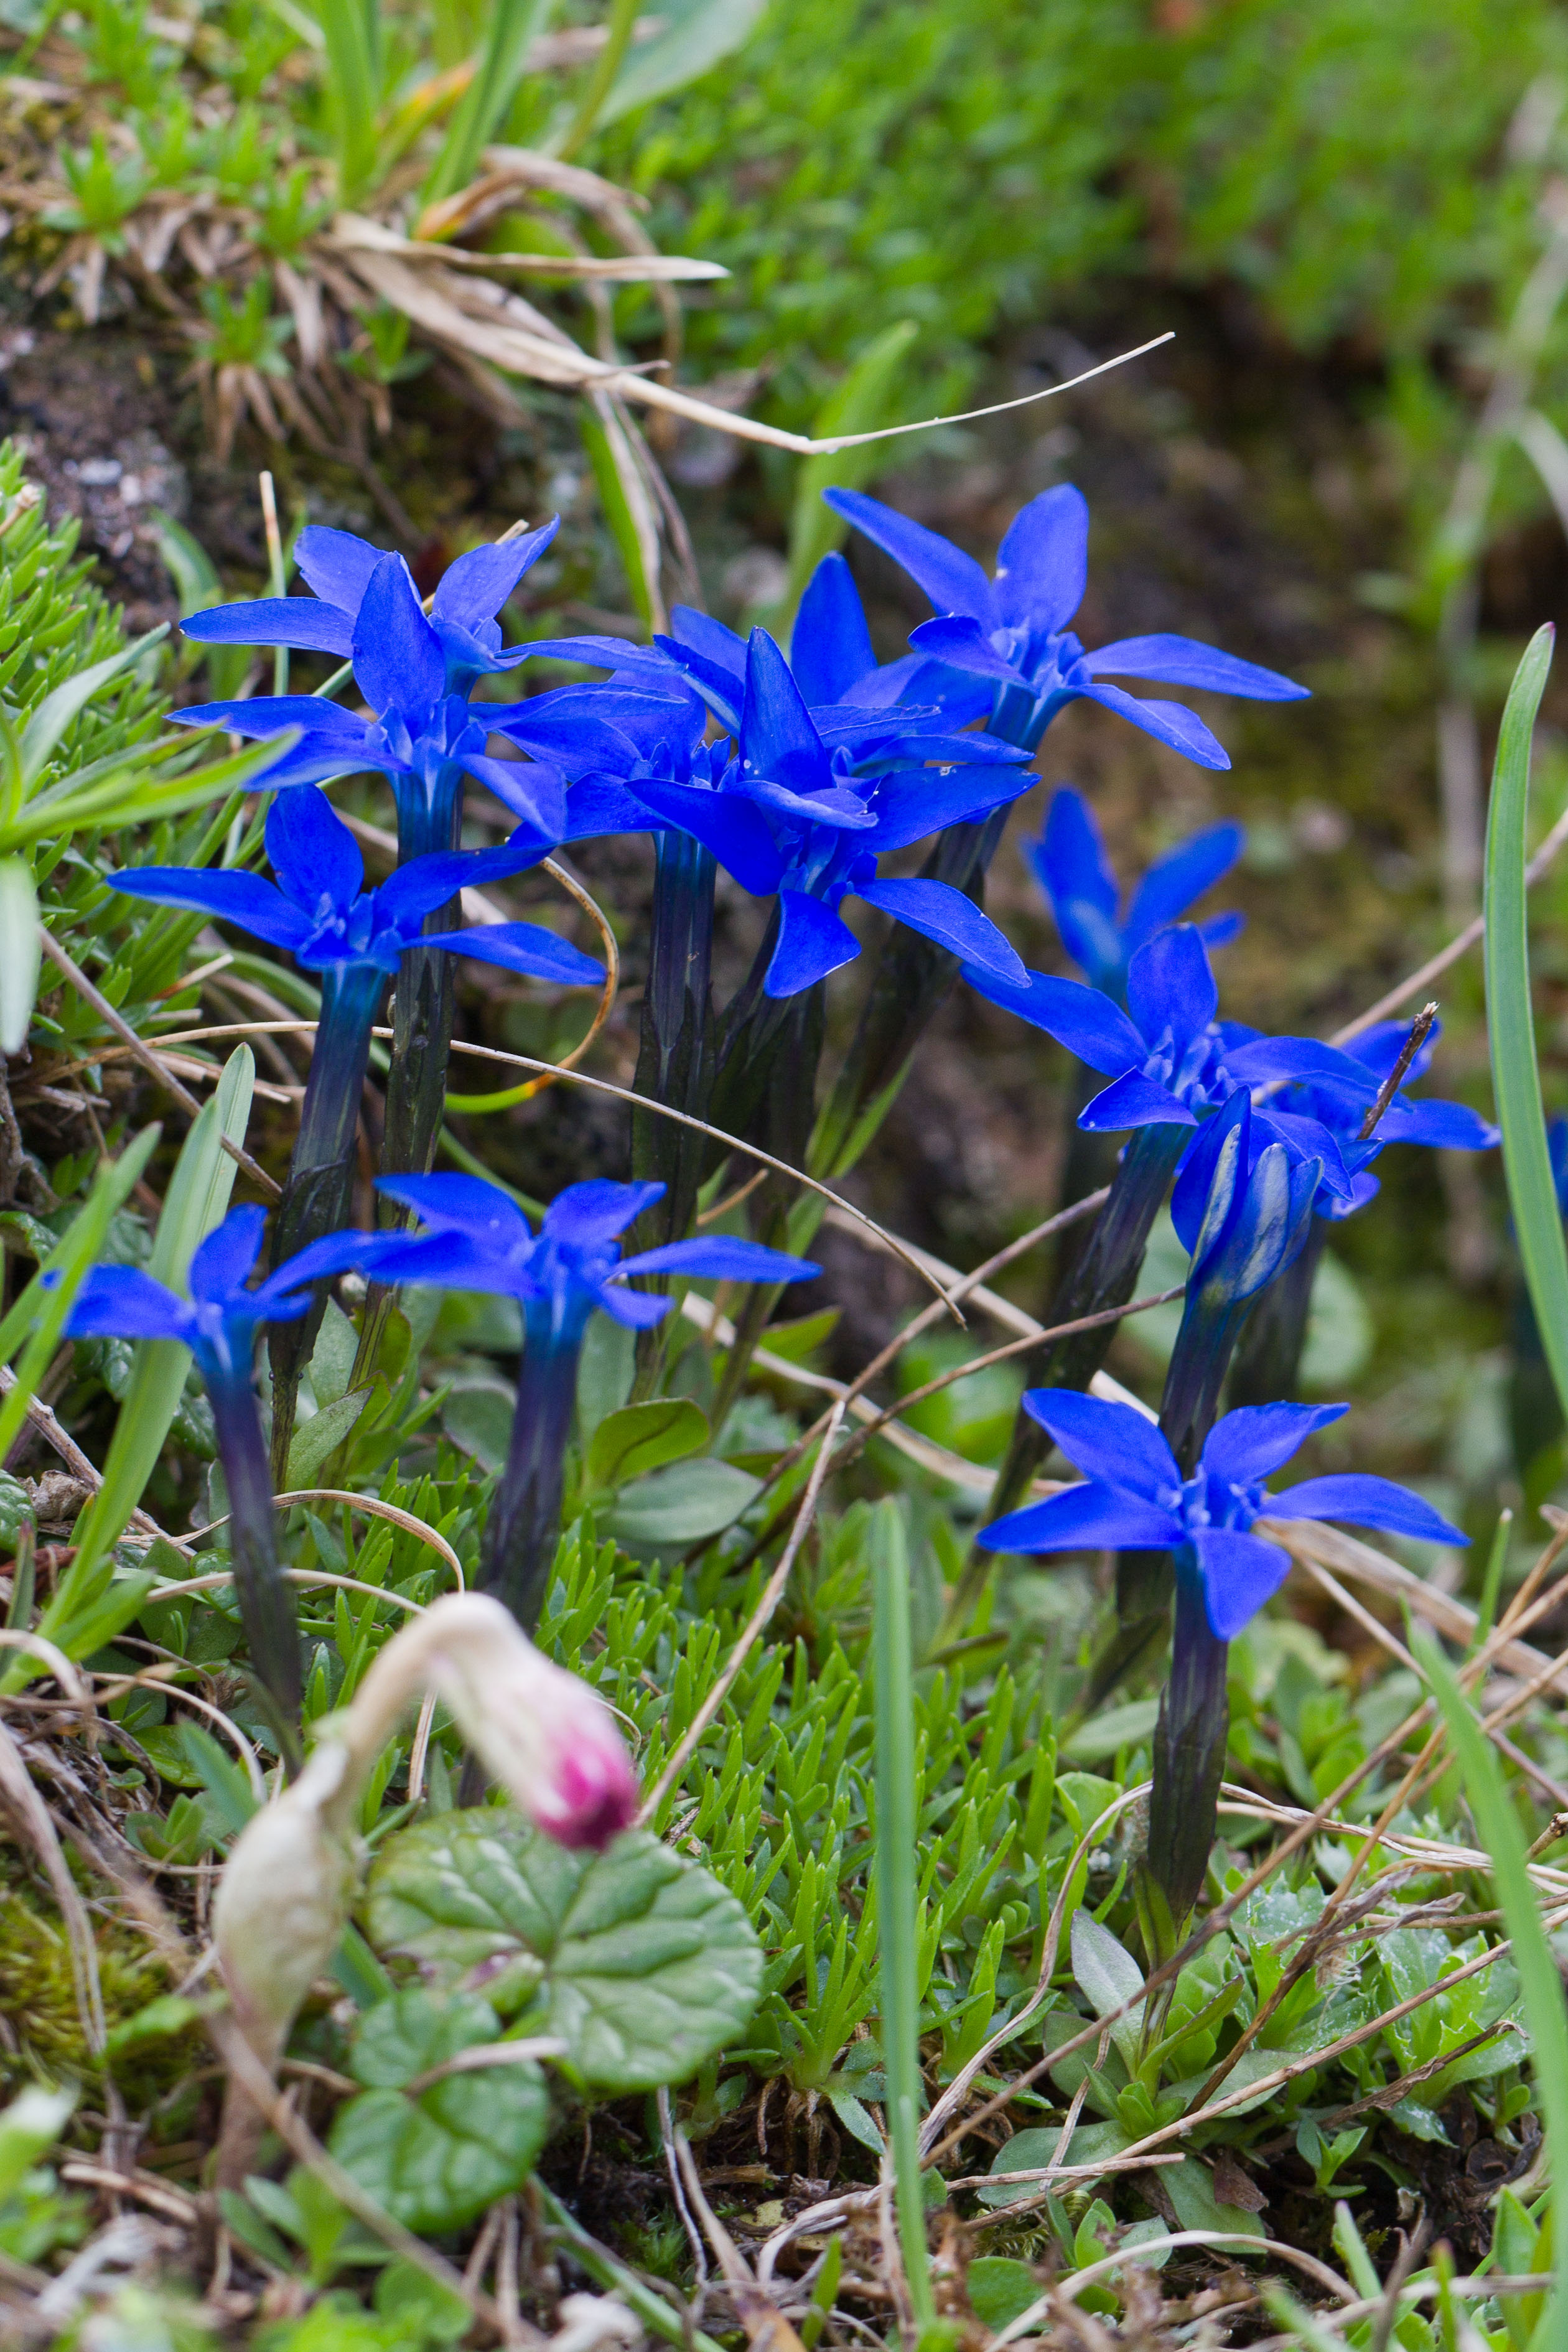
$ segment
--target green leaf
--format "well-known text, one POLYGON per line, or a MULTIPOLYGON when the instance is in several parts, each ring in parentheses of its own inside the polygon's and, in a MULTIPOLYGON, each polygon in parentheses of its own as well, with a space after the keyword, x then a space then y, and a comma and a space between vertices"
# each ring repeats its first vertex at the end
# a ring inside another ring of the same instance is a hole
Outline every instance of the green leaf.
POLYGON ((623 1407, 601 1423, 589 1444, 585 1465, 585 1489, 590 1492, 619 1487, 702 1449, 710 1435, 707 1418, 694 1402, 686 1398, 658 1398, 623 1407))
POLYGON ((489 1974, 527 1954, 543 1961, 545 1973, 525 2021, 528 2032, 562 2037, 574 2068, 595 2087, 619 2092, 679 2083, 740 2032, 752 2013, 763 1982, 763 1953, 742 1907, 710 1873, 677 1856, 647 1832, 628 1832, 603 1856, 568 1852, 504 1810, 446 1813, 390 1836, 372 1868, 367 1898, 370 1935, 379 1950, 411 1956, 435 1982, 452 1985, 472 1968, 489 1974))
POLYGON ((483 148, 500 126, 522 78, 528 48, 549 9, 549 0, 497 0, 489 12, 487 37, 470 82, 452 117, 445 142, 423 192, 423 202, 429 205, 466 185, 478 171, 483 148))
POLYGON ((744 44, 761 17, 768 0, 671 0, 659 10, 660 32, 630 50, 595 120, 599 131, 632 110, 682 88, 744 44))
POLYGON ((298 1426, 291 1441, 286 1468, 287 1492, 297 1492, 310 1487, 357 1423, 374 1393, 369 1385, 344 1395, 298 1426))
MULTIPOLYGON (((1561 1976, 1542 1923, 1537 1895, 1529 1875, 1525 1841, 1499 1763, 1435 1638, 1419 1629, 1411 1636, 1414 1649, 1442 1710, 1482 1848, 1491 1856, 1493 1882, 1512 1945, 1512 1958, 1520 1980, 1525 2019, 1533 2050, 1535 2077, 1548 2147, 1568 2147, 1568 2014, 1561 1976)), ((1544 2346, 1558 2343, 1563 2293, 1554 2288, 1535 2338, 1544 2346)))
POLYGON ((206 1796, 210 1815, 222 1836, 237 1835, 259 1807, 247 1772, 205 1729, 186 1720, 179 1727, 179 1740, 190 1768, 206 1796))
MULTIPOLYGON (((1082 1908, 1074 1914, 1070 1934, 1071 1958, 1074 1977, 1099 2016, 1107 2018, 1140 1993, 1145 1973, 1112 1932, 1082 1908)), ((1110 2027, 1110 2038, 1131 2075, 1136 2066, 1142 2027, 1143 2004, 1140 1999, 1110 2027)))
POLYGON ((880 2161, 885 2153, 885 2143, 873 2116, 864 2103, 850 2092, 829 2089, 826 2095, 834 2114, 848 2136, 864 2147, 880 2161))
POLYGON ((24 860, 14 858, 0 861, 0 1053, 17 1054, 26 1044, 37 995, 41 960, 39 909, 32 869, 24 860))
POLYGON ((30 2085, 0 2113, 0 2204, 14 2193, 23 2179, 62 2133, 76 2105, 76 2091, 52 2091, 30 2085))
MULTIPOLYGON (((237 1167, 223 1140, 243 1145, 248 1124, 254 1087, 254 1056, 244 1044, 229 1058, 213 1095, 191 1125, 170 1182, 147 1269, 154 1278, 182 1295, 187 1294, 189 1264, 199 1244, 224 1220, 230 1203, 237 1167)), ((175 1340, 142 1340, 133 1349, 132 1373, 104 1465, 103 1484, 79 1537, 74 1572, 85 1584, 121 1537, 147 1485, 180 1406, 191 1361, 190 1351, 175 1340)))
POLYGON ((993 2332, 999 2332, 1037 2301, 1046 2289, 1026 2263, 1004 2257, 984 2256, 970 2263, 965 2278, 972 2307, 984 2327, 993 2332))
POLYGON ((604 1420, 627 1402, 634 1380, 636 1361, 636 1334, 606 1315, 599 1313, 591 1318, 579 1358, 576 1390, 576 1407, 579 1433, 586 1441, 604 1420))
POLYGON ((1209 2169, 1189 2154, 1179 2166, 1163 2168, 1162 2184, 1170 2195, 1181 2229, 1235 2232, 1256 2236, 1261 2241, 1265 2234, 1260 2216, 1241 2207, 1218 2203, 1209 2169))
POLYGON ((353 207, 374 184, 377 176, 381 90, 378 0, 314 0, 324 37, 329 69, 324 79, 340 203, 353 207))
POLYGON ((500 1382, 475 1382, 452 1389, 441 1409, 442 1425, 454 1444, 469 1455, 487 1472, 499 1475, 508 1456, 515 1417, 515 1391, 500 1382))
POLYGON ((659 1470, 621 1490, 605 1522, 606 1531, 629 1549, 687 1545, 719 1534, 742 1514, 760 1490, 761 1481, 724 1461, 703 1457, 659 1470))
POLYGON ((1079 1724, 1063 1742, 1063 1752, 1079 1763, 1090 1764, 1110 1759, 1122 1748, 1147 1740, 1157 1721, 1159 1704, 1157 1699, 1136 1700, 1093 1715, 1079 1724))
POLYGON ((637 613, 648 632, 662 625, 659 589, 659 549, 658 520, 652 507, 626 426, 607 398, 584 402, 579 413, 579 432, 594 474, 605 520, 616 547, 637 613))
POLYGON ((377 2315, 398 2325, 407 2344, 424 2347, 457 2343, 467 2334, 473 2317, 466 2301, 407 2260, 396 2259, 380 2271, 373 2294, 377 2315))
POLYGON ((1535 1045, 1530 981, 1525 846, 1532 730, 1551 665, 1555 634, 1548 624, 1536 633, 1519 666, 1506 704, 1498 743, 1488 829, 1485 887, 1485 966, 1488 1024, 1503 1162, 1523 1274, 1558 1397, 1568 1413, 1568 1256, 1551 1167, 1535 1045))
MULTIPOLYGON (((989 2169, 994 2173, 1027 2171, 1059 2161, 1079 2166, 1108 2162, 1130 2145, 1129 2135, 1119 2122, 1108 2121, 1076 2127, 1065 2155, 1058 2159, 1057 2152, 1061 2135, 1059 2126, 1028 2129, 1016 2134, 997 2149, 989 2169)), ((1037 2195, 1040 2183, 1016 2182, 979 2189, 977 2201, 990 2208, 1002 2208, 1037 2195)), ((1072 2185, 1077 2189, 1087 2189, 1089 2182, 1081 2178, 1072 2185)))
POLYGON ((39 703, 26 726, 20 740, 20 764, 24 789, 28 789, 39 780, 52 754, 74 720, 103 687, 134 665, 145 653, 169 634, 167 623, 120 648, 113 656, 68 678, 39 703))
POLYGON ((334 1300, 328 1298, 310 1359, 310 1383, 318 1409, 324 1409, 347 1394, 358 1348, 358 1335, 352 1322, 334 1300))
POLYGON ((498 2041, 500 2022, 488 2002, 477 1995, 457 1994, 444 2000, 415 1988, 364 2012, 351 2063, 355 2078, 370 2087, 339 2111, 331 2137, 331 2152, 386 2210, 410 2229, 437 2231, 455 2229, 521 2184, 543 2144, 549 2125, 549 2097, 541 2068, 531 2060, 452 2076, 410 2097, 403 2086, 468 2048, 498 2041))

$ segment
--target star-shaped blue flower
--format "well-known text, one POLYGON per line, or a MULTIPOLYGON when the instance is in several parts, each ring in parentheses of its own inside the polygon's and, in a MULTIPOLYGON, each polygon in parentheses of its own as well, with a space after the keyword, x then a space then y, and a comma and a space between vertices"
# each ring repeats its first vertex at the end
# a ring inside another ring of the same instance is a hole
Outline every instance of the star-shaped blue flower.
POLYGON ((1272 1493, 1262 1482, 1293 1455, 1309 1435, 1343 1417, 1349 1406, 1282 1403, 1235 1410, 1215 1423, 1192 1476, 1184 1479, 1161 1430, 1132 1407, 1065 1390, 1028 1391, 1024 1405, 1087 1480, 983 1528, 977 1540, 998 1551, 1041 1554, 1096 1549, 1169 1550, 1176 1554, 1178 1577, 1184 1569, 1200 1576, 1209 1628, 1217 1639, 1231 1640, 1278 1590, 1289 1570, 1289 1557, 1278 1544, 1250 1532, 1258 1518, 1338 1520, 1424 1540, 1463 1546, 1468 1539, 1420 1497, 1383 1477, 1352 1474, 1322 1476, 1272 1493))
POLYGON ((878 857, 1019 795, 1034 781, 984 738, 964 735, 942 741, 906 740, 897 729, 878 752, 858 761, 847 744, 829 746, 776 644, 759 629, 750 639, 734 753, 702 744, 693 714, 683 730, 661 729, 654 741, 633 741, 611 775, 584 777, 573 794, 615 786, 629 793, 658 819, 692 835, 749 892, 779 898, 780 932, 763 986, 771 998, 794 996, 858 955, 860 944, 837 911, 846 897, 858 896, 988 974, 1023 990, 1027 974, 1005 938, 964 895, 936 880, 879 877, 878 857), (908 760, 929 752, 942 764, 910 767, 908 760))
MULTIPOLYGON (((234 602, 191 615, 182 625, 184 634, 197 642, 289 646, 347 658, 359 653, 359 621, 366 593, 381 564, 395 565, 417 607, 419 600, 404 559, 348 532, 311 525, 298 534, 294 560, 314 595, 234 602)), ((454 561, 444 574, 433 598, 428 627, 442 656, 444 690, 465 697, 480 675, 510 668, 527 658, 531 647, 503 648, 497 616, 524 575, 546 551, 559 529, 558 516, 540 529, 506 541, 476 549, 454 561)))
MULTIPOLYGON (((90 1269, 73 1301, 65 1329, 71 1339, 109 1337, 178 1342, 190 1349, 207 1386, 215 1391, 237 1380, 250 1381, 255 1333, 261 1324, 297 1320, 310 1311, 315 1283, 363 1262, 364 1247, 374 1237, 357 1234, 336 1234, 310 1244, 254 1287, 248 1284, 260 1253, 267 1212, 259 1206, 237 1207, 200 1244, 191 1259, 187 1299, 140 1268, 102 1265, 90 1269)), ((59 1277, 48 1274, 44 1286, 53 1286, 59 1277)))
POLYGON ((413 1238, 396 1237, 379 1243, 375 1270, 382 1280, 483 1291, 516 1298, 524 1308, 528 1351, 575 1351, 593 1312, 600 1310, 632 1329, 649 1328, 668 1313, 670 1299, 626 1286, 633 1276, 675 1274, 701 1278, 783 1283, 811 1279, 819 1270, 816 1265, 742 1239, 703 1236, 623 1257, 619 1236, 664 1192, 664 1185, 591 1180, 567 1187, 549 1206, 536 1234, 521 1209, 500 1188, 465 1174, 381 1179, 378 1189, 417 1213, 426 1231, 413 1238))
POLYGON ((467 886, 513 875, 536 860, 527 848, 510 845, 481 852, 436 855, 411 859, 375 890, 363 890, 363 860, 354 837, 316 785, 289 786, 275 796, 266 824, 266 844, 279 884, 228 869, 132 867, 111 877, 110 886, 124 894, 205 912, 291 952, 302 968, 327 971, 366 966, 395 975, 405 952, 419 942, 561 984, 585 985, 603 982, 603 967, 542 927, 519 922, 424 934, 425 919, 467 886))
POLYGON ((863 493, 829 488, 824 499, 897 562, 929 596, 939 616, 915 629, 910 640, 917 651, 963 673, 991 680, 999 696, 995 729, 1033 751, 1058 711, 1078 698, 1095 700, 1203 767, 1228 769, 1229 758, 1205 723, 1181 703, 1139 699, 1107 678, 1132 677, 1270 701, 1300 699, 1309 691, 1281 675, 1175 634, 1159 634, 1121 640, 1090 652, 1068 628, 1087 588, 1089 509, 1080 492, 1066 483, 1038 495, 1018 513, 1001 543, 994 580, 971 557, 944 539, 863 493))
MULTIPOLYGON (((1088 982, 1120 1003, 1124 1003, 1129 959, 1160 930, 1179 920, 1197 898, 1228 872, 1241 854, 1246 836, 1238 824, 1225 823, 1195 835, 1155 862, 1143 876, 1122 912, 1122 893, 1108 860, 1100 834, 1089 804, 1076 790, 1064 783, 1054 793, 1040 839, 1023 845, 1051 908, 1062 944, 1088 982)), ((1211 950, 1236 938, 1246 919, 1239 913, 1226 913, 1199 924, 1199 935, 1211 950)))
MULTIPOLYGON (((1178 923, 1157 933, 1132 955, 1128 969, 1126 1012, 1106 993, 1069 980, 1030 971, 1026 987, 1016 988, 973 971, 964 974, 981 994, 1055 1037, 1079 1059, 1113 1079, 1082 1111, 1078 1124, 1089 1132, 1110 1132, 1168 1122, 1197 1127, 1236 1094, 1284 1082, 1323 1080, 1342 1098, 1366 1105, 1375 1097, 1378 1080, 1365 1066, 1314 1039, 1273 1037, 1216 1020, 1217 991, 1204 943, 1194 925, 1178 923)), ((1257 1146, 1283 1141, 1295 1160, 1321 1159, 1324 1181, 1339 1198, 1351 1199, 1351 1182, 1333 1135, 1320 1121, 1266 1101, 1254 1107, 1253 1124, 1257 1146)))

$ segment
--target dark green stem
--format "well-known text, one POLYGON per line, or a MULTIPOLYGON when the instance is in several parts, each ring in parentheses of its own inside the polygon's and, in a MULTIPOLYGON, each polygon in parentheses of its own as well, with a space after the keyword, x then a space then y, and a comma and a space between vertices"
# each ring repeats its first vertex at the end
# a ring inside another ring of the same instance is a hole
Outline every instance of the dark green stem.
MULTIPOLYGON (((270 1264, 275 1268, 309 1243, 347 1224, 354 1176, 357 1131, 373 1028, 386 984, 384 971, 365 964, 331 967, 324 975, 321 1017, 289 1174, 274 1223, 270 1264)), ((318 1284, 311 1311, 299 1321, 274 1325, 268 1339, 273 1409, 271 1460, 274 1484, 284 1488, 300 1381, 310 1355, 325 1307, 327 1285, 318 1284)))
POLYGON ((259 1412, 247 1363, 222 1372, 207 1368, 207 1387, 229 1507, 229 1548, 242 1621, 258 1693, 290 1778, 303 1760, 300 1727, 303 1684, 296 1606, 292 1591, 281 1572, 277 1553, 274 1498, 259 1412))
POLYGON ((581 1334, 570 1339, 555 1329, 546 1309, 527 1318, 515 1415, 508 1458, 491 1501, 481 1548, 479 1588, 503 1601, 525 1633, 534 1631, 545 1596, 561 1527, 565 1450, 573 1415, 581 1334))
POLYGON ((1202 1577, 1194 1557, 1184 1551, 1175 1559, 1176 1604, 1172 1664, 1155 1731, 1146 1869, 1162 1894, 1179 1938, 1202 1891, 1214 1839, 1228 1729, 1226 1680, 1228 1644, 1211 1632, 1205 1612, 1202 1577))
MULTIPOLYGON (((715 863, 712 854, 689 835, 672 829, 657 835, 657 866, 648 978, 643 999, 640 1047, 633 1088, 638 1094, 701 1119, 708 1117, 714 1076, 710 987, 715 863)), ((709 1145, 701 1132, 647 1110, 633 1108, 631 1130, 632 1173, 639 1181, 660 1181, 667 1188, 663 1198, 639 1219, 631 1248, 647 1249, 686 1237, 691 1228, 709 1145)), ((639 1335, 634 1398, 653 1395, 663 1373, 668 1319, 639 1335)), ((662 1279, 650 1277, 650 1287, 668 1288, 662 1279)))

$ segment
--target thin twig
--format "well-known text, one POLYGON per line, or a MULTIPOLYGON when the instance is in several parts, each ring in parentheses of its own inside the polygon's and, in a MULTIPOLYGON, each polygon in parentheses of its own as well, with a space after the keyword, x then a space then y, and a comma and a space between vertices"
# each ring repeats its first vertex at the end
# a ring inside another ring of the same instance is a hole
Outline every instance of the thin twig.
POLYGON ((1439 1009, 1436 1001, 1430 1001, 1418 1013, 1396 1059, 1364 1117, 1357 1139, 1365 1142, 1373 1137, 1436 1022, 1439 1009))
MULTIPOLYGON (((201 1106, 156 1054, 93 985, 47 929, 40 927, 39 940, 43 951, 145 1068, 192 1118, 199 1116, 201 1106)), ((219 1139, 225 1150, 269 1198, 281 1199, 282 1189, 243 1147, 220 1132, 219 1139)))

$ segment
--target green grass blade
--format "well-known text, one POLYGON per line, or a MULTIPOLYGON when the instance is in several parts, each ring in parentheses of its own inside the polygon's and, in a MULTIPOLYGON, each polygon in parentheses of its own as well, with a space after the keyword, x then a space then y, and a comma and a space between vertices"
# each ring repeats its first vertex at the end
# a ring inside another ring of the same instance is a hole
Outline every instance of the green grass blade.
MULTIPOLYGON (((1512 1944, 1512 1958, 1520 1981, 1548 2149, 1568 2148, 1568 2003, 1528 1872, 1525 1840, 1497 1759, 1433 1636, 1421 1631, 1413 1637, 1416 1654, 1441 1708, 1464 1780, 1479 1842, 1490 1856, 1497 1895, 1512 1944)), ((1568 2298, 1553 2286, 1534 2340, 1552 2347, 1564 2341, 1557 2329, 1568 2298)))
POLYGON ((378 15, 371 0, 317 0, 316 10, 324 37, 326 56, 325 90, 327 113, 338 177, 337 200, 347 207, 358 204, 374 184, 378 171, 380 89, 378 15))
MULTIPOLYGON (((180 1402, 190 1361, 189 1350, 175 1341, 140 1341, 133 1351, 132 1374, 103 1466, 103 1484, 76 1537, 79 1550, 71 1570, 82 1591, 91 1584, 97 1567, 119 1539, 153 1470, 180 1402)), ((230 1056, 215 1092, 189 1129, 168 1190, 148 1270, 154 1278, 184 1294, 191 1258, 202 1240, 221 1222, 228 1210, 237 1169, 221 1139, 243 1145, 247 1127, 254 1085, 254 1057, 244 1045, 230 1056)))
MULTIPOLYGON (((791 622, 811 574, 821 558, 844 542, 848 522, 823 503, 822 493, 829 488, 859 488, 888 463, 878 446, 805 458, 798 472, 791 522, 788 582, 781 604, 770 619, 775 626, 791 622)), ((824 438, 874 430, 895 421, 894 409, 903 363, 920 331, 915 320, 901 320, 889 327, 863 351, 813 420, 813 436, 824 438)))
POLYGON ((528 48, 549 12, 550 0, 494 0, 486 41, 471 82, 454 114, 444 142, 422 194, 426 205, 436 203, 467 184, 476 173, 483 149, 502 122, 521 79, 528 48))
POLYGON ((918 2135, 923 2096, 919 2048, 919 1973, 913 1696, 907 1543, 899 1503, 887 1497, 873 1511, 868 1540, 873 1580, 876 1788, 877 1797, 876 1877, 882 2032, 900 2238, 913 2315, 922 2333, 935 2317, 925 2225, 918 2135))
POLYGON ((1568 1414, 1568 1257, 1551 1168, 1535 1045, 1530 980, 1525 856, 1531 751, 1533 728, 1551 664, 1555 632, 1547 625, 1536 633, 1519 665, 1505 709, 1496 757, 1488 832, 1485 886, 1485 971, 1489 1033, 1504 1167, 1523 1274, 1559 1399, 1568 1414))

